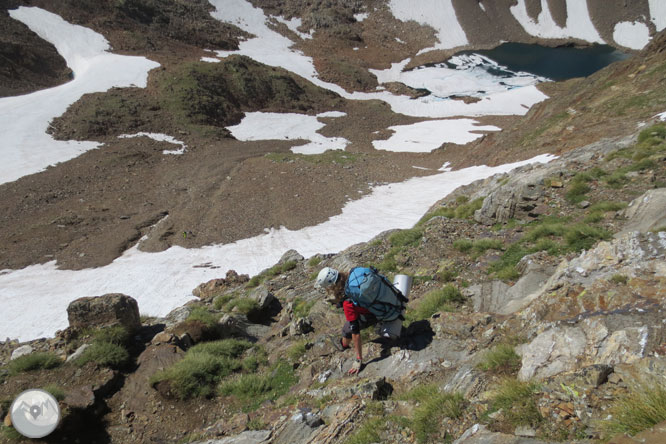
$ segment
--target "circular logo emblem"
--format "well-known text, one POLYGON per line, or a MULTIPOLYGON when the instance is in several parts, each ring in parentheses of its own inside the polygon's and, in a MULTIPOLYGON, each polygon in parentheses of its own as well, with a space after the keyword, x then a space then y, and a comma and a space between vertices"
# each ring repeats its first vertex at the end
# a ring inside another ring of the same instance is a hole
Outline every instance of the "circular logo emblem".
POLYGON ((32 389, 23 392, 15 399, 11 406, 10 411, 12 423, 13 427, 20 433, 29 438, 41 438, 50 434, 57 426, 60 420, 60 411, 57 400, 50 394, 44 390, 32 389))

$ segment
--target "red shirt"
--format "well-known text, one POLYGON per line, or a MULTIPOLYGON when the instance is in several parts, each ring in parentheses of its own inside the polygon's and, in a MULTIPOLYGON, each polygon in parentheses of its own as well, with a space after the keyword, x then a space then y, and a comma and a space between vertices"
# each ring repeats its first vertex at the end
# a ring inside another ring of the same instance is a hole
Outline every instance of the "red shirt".
POLYGON ((356 321, 359 317, 359 315, 364 315, 372 313, 364 308, 355 305, 348 299, 343 301, 343 309, 345 316, 346 320, 350 322, 356 321))

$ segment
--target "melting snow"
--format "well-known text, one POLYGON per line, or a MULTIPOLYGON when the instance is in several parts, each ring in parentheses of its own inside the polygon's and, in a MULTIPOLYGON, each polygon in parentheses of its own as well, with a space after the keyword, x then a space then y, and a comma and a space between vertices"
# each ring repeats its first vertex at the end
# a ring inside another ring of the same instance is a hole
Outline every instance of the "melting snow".
POLYGON ((616 43, 625 47, 638 50, 646 46, 650 40, 649 29, 644 23, 636 22, 620 22, 615 25, 613 34, 613 38, 616 43))
POLYGON ((302 22, 301 18, 295 17, 287 21, 284 17, 278 16, 279 17, 272 17, 279 22, 285 24, 290 30, 296 34, 302 39, 312 39, 313 37, 312 35, 313 31, 310 31, 310 33, 303 33, 297 29, 302 26, 302 22))
POLYGON ((442 49, 448 49, 466 45, 469 43, 465 33, 458 21, 455 10, 451 0, 420 0, 416 2, 412 0, 391 0, 389 4, 391 11, 396 18, 402 21, 406 21, 413 20, 424 25, 429 25, 437 31, 437 37, 440 42, 433 47, 421 50, 418 54, 433 50, 442 49))
POLYGON ((534 36, 545 38, 578 38, 589 42, 598 43, 604 43, 594 26, 590 17, 586 1, 576 0, 566 0, 567 20, 566 27, 562 28, 557 25, 552 17, 549 7, 549 2, 546 0, 540 0, 542 10, 535 22, 527 13, 526 0, 518 0, 518 4, 510 8, 513 15, 523 27, 526 32, 534 36))
MULTIPOLYGON (((302 154, 319 154, 329 150, 343 150, 349 142, 343 138, 328 138, 316 132, 326 125, 316 119, 318 117, 301 114, 287 113, 269 113, 255 112, 246 114, 241 123, 235 126, 227 127, 235 138, 242 141, 271 140, 297 140, 302 139, 311 141, 307 144, 292 147, 291 152, 302 154)), ((320 117, 334 117, 328 113, 320 117)))
POLYGON ((147 137, 154 140, 158 141, 162 141, 182 146, 177 150, 163 150, 163 154, 172 154, 179 155, 184 153, 187 147, 184 142, 177 140, 171 136, 165 135, 166 134, 154 133, 141 132, 134 134, 124 134, 117 137, 122 138, 126 138, 147 137))
POLYGON ((469 119, 457 119, 455 120, 441 120, 420 122, 415 124, 389 127, 395 133, 387 140, 377 140, 372 142, 376 149, 399 152, 429 152, 440 147, 444 143, 466 144, 482 136, 482 134, 475 134, 470 131, 497 131, 501 129, 494 126, 475 126, 479 122, 469 119))
POLYGON ((143 57, 132 57, 108 53, 109 45, 103 36, 89 29, 68 23, 58 16, 38 8, 21 7, 16 10, 9 11, 11 17, 23 23, 45 40, 53 44, 74 73, 74 79, 63 85, 30 94, 0 99, 0 133, 2 137, 0 150, 3 160, 0 166, 0 183, 13 181, 23 176, 41 171, 50 165, 72 159, 89 150, 97 148, 100 144, 96 142, 56 141, 46 133, 50 121, 64 113, 68 107, 86 93, 106 91, 112 87, 146 86, 148 71, 160 65, 143 57))
POLYGON ((368 18, 369 14, 367 13, 359 13, 354 15, 354 19, 358 22, 361 22, 368 18))
POLYGON ((651 18, 656 27, 657 33, 666 28, 666 1, 662 0, 648 0, 650 8, 651 18))

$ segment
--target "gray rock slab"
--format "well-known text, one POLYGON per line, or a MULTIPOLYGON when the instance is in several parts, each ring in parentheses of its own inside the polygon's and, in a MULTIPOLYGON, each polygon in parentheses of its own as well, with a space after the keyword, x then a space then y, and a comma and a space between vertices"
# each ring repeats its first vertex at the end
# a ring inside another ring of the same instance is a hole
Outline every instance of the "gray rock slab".
POLYGON ((504 434, 489 431, 484 425, 475 424, 462 435, 461 437, 454 441, 454 444, 546 444, 549 442, 527 437, 523 437, 504 434))
POLYGON ((257 431, 247 431, 235 436, 228 437, 221 439, 215 439, 204 441, 199 441, 191 444, 259 444, 267 442, 271 436, 271 431, 265 430, 261 430, 257 431))
POLYGON ((627 220, 623 230, 616 235, 617 238, 626 233, 632 231, 638 231, 645 232, 666 226, 666 188, 651 189, 632 201, 627 208, 623 211, 623 215, 627 220))
POLYGON ((10 360, 14 360, 20 357, 28 355, 32 353, 33 353, 34 349, 29 345, 24 345, 19 347, 14 350, 13 351, 11 355, 10 360))

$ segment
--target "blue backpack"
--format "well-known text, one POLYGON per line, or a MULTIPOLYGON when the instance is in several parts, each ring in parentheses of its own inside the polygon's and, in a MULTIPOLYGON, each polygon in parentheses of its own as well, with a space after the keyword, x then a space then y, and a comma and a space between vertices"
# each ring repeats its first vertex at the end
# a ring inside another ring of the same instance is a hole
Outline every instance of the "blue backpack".
POLYGON ((379 321, 391 321, 402 317, 402 313, 404 309, 407 298, 403 296, 401 292, 393 286, 387 278, 377 272, 375 268, 354 267, 350 272, 348 280, 345 286, 345 294, 355 305, 368 309, 379 321))

